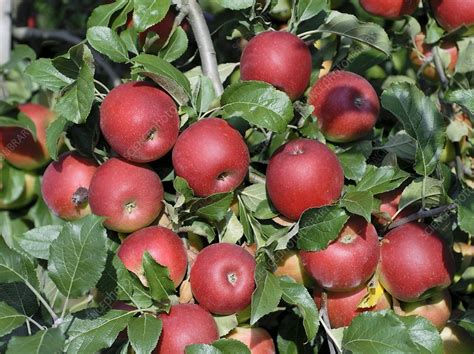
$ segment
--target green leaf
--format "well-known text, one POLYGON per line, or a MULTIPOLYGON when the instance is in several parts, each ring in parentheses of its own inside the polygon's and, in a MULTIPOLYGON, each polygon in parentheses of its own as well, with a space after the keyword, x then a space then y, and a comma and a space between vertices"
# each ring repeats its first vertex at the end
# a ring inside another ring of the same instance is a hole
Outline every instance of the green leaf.
POLYGON ((49 125, 46 131, 46 142, 47 148, 52 159, 57 160, 58 156, 59 144, 60 139, 64 132, 72 123, 62 116, 60 116, 52 122, 49 125))
POLYGON ((254 2, 253 0, 216 0, 217 3, 221 6, 228 9, 235 10, 241 10, 249 8, 249 7, 253 6, 254 2))
POLYGON ((169 0, 134 0, 133 21, 134 25, 138 32, 142 32, 151 26, 161 21, 165 16, 169 9, 171 1, 169 0))
POLYGON ((474 335, 474 310, 472 309, 468 309, 462 316, 459 320, 459 325, 462 327, 472 335, 470 336, 474 335))
POLYGON ((371 219, 371 214, 373 206, 374 199, 373 194, 369 192, 355 191, 348 191, 343 197, 340 202, 342 207, 346 208, 350 213, 362 216, 370 223, 371 219))
POLYGON ((198 113, 205 113, 209 108, 216 97, 212 82, 207 76, 200 75, 196 83, 193 87, 193 106, 198 113))
POLYGON ((442 340, 436 327, 429 321, 423 317, 417 316, 408 316, 404 317, 402 316, 398 318, 404 323, 408 330, 411 338, 413 342, 417 345, 419 349, 418 353, 423 354, 442 354, 444 353, 442 340))
POLYGON ((470 189, 463 189, 459 194, 455 201, 458 207, 458 219, 459 227, 464 231, 474 237, 474 198, 471 194, 474 192, 470 189))
POLYGON ((200 216, 212 221, 219 221, 223 219, 227 213, 233 200, 233 193, 218 193, 199 200, 191 206, 191 212, 195 213, 200 216))
POLYGON ((26 320, 26 316, 17 312, 15 309, 4 302, 0 302, 0 337, 8 334, 14 330, 22 325, 26 320))
MULTIPOLYGON (((227 79, 235 70, 240 64, 241 63, 225 63, 223 64, 219 64, 218 67, 218 71, 219 77, 221 82, 225 82, 227 79)), ((199 66, 197 66, 192 69, 184 73, 186 77, 192 85, 196 85, 195 84, 198 79, 200 75, 203 75, 202 68, 199 66)))
POLYGON ((232 211, 230 211, 227 218, 228 220, 226 226, 225 231, 220 242, 223 242, 235 244, 236 243, 242 238, 243 234, 243 227, 242 225, 236 216, 232 211))
POLYGON ((192 96, 190 83, 184 74, 183 74, 177 69, 166 61, 159 57, 148 54, 141 54, 131 60, 144 68, 139 68, 134 70, 134 73, 142 74, 150 78, 164 89, 181 105, 186 104, 192 96))
POLYGON ((298 0, 296 3, 296 18, 299 23, 310 19, 314 17, 322 11, 329 9, 329 4, 327 0, 298 0))
POLYGON ((39 195, 37 200, 35 204, 29 210, 27 216, 30 221, 34 224, 34 227, 46 226, 47 225, 58 224, 60 225, 65 224, 65 221, 59 218, 52 213, 46 205, 41 195, 39 195))
POLYGON ((102 218, 93 215, 89 215, 73 223, 67 223, 62 229, 58 237, 51 244, 48 266, 49 275, 56 285, 61 293, 67 297, 78 297, 88 290, 96 285, 104 269, 107 255, 106 240, 107 239, 106 232, 102 224, 102 218))
POLYGON ((103 316, 93 319, 86 319, 74 318, 71 322, 66 322, 62 325, 63 329, 67 331, 69 337, 66 342, 66 353, 93 353, 105 348, 109 348, 113 344, 119 333, 127 326, 128 322, 135 313, 116 310, 111 310, 103 316))
POLYGON ((176 191, 181 194, 184 198, 184 202, 186 202, 194 198, 193 192, 188 183, 184 178, 177 176, 176 176, 173 182, 173 185, 176 191))
POLYGON ((428 177, 417 179, 410 183, 403 191, 401 196, 399 205, 399 209, 402 209, 410 205, 417 203, 421 201, 424 207, 431 207, 440 205, 444 201, 444 197, 445 193, 442 181, 428 177))
POLYGON ((388 57, 391 53, 391 45, 390 40, 383 28, 376 24, 372 23, 367 23, 359 21, 355 16, 348 14, 341 13, 336 11, 332 11, 327 20, 328 22, 324 24, 317 29, 317 32, 337 34, 366 44, 380 51, 388 57))
MULTIPOLYGON (((30 260, 8 247, 3 238, 0 238, 0 283, 24 282, 31 290, 39 288, 38 280, 34 265, 32 264, 30 260)), ((2 232, 3 237, 6 235, 2 232)))
POLYGON ((474 53, 474 42, 471 37, 468 37, 463 40, 456 43, 459 49, 459 55, 455 70, 456 74, 457 73, 465 74, 474 71, 473 61, 474 53))
POLYGON ((213 227, 206 223, 201 221, 192 221, 194 222, 190 225, 184 226, 182 227, 184 232, 191 232, 200 236, 205 237, 210 244, 215 238, 215 232, 213 227))
POLYGON ((337 155, 339 161, 343 167, 344 175, 347 178, 355 181, 359 181, 363 176, 366 170, 367 166, 366 161, 366 157, 360 152, 354 151, 351 149, 338 154, 337 155))
POLYGON ((266 186, 262 183, 256 183, 258 184, 253 184, 247 187, 240 192, 240 196, 243 202, 248 209, 253 212, 257 212, 256 211, 260 203, 267 199, 266 186))
POLYGON ((36 54, 34 50, 30 47, 28 45, 16 44, 13 50, 11 51, 9 60, 7 62, 0 65, 0 71, 7 71, 15 68, 27 60, 32 61, 36 59, 36 54))
POLYGON ((65 339, 63 334, 59 328, 50 328, 50 329, 38 331, 33 335, 20 337, 16 336, 11 339, 8 345, 7 354, 31 353, 40 354, 58 354, 63 353, 65 343, 65 339))
POLYGON ((3 166, 0 170, 1 183, 0 192, 0 199, 4 204, 8 204, 13 202, 17 200, 21 195, 25 188, 25 172, 17 169, 9 165, 2 162, 3 166))
POLYGON ((40 58, 29 65, 25 70, 26 74, 32 77, 32 79, 40 85, 52 91, 57 92, 67 85, 71 84, 75 81, 68 77, 58 70, 53 64, 52 60, 47 58, 40 58))
POLYGON ((231 331, 238 326, 238 322, 237 315, 235 314, 230 314, 232 315, 222 316, 215 315, 214 318, 215 321, 218 329, 219 335, 221 337, 226 335, 231 331))
POLYGON ((308 341, 312 341, 315 337, 317 333, 319 325, 319 313, 313 298, 304 286, 295 282, 291 278, 280 278, 280 287, 282 291, 282 299, 289 304, 297 306, 303 318, 303 322, 308 341))
POLYGON ((398 118, 404 127, 407 134, 417 141, 417 146, 415 168, 416 172, 422 175, 427 176, 433 172, 438 162, 441 151, 444 145, 445 136, 444 133, 444 124, 442 116, 431 99, 425 96, 423 92, 414 85, 407 83, 395 83, 382 93, 382 106, 398 118))
POLYGON ((62 225, 49 225, 36 228, 32 229, 24 233, 20 236, 16 238, 18 243, 22 248, 24 250, 33 257, 48 260, 49 258, 49 250, 53 241, 58 237, 62 229, 62 225))
POLYGON ((125 44, 116 32, 109 28, 104 26, 95 26, 87 29, 87 40, 94 49, 110 58, 113 62, 122 63, 127 62, 129 59, 127 48, 125 44))
POLYGON ((470 130, 468 126, 468 125, 463 122, 456 119, 450 122, 446 130, 446 134, 449 140, 453 142, 460 142, 464 137, 469 135, 470 130))
POLYGON ((262 263, 258 263, 255 273, 256 288, 252 294, 250 323, 253 325, 262 317, 274 311, 278 305, 282 296, 282 290, 280 286, 279 278, 272 273, 269 272, 262 263))
POLYGON ((169 304, 169 296, 175 293, 175 288, 173 283, 169 276, 168 268, 157 263, 148 252, 145 252, 142 263, 148 285, 149 289, 150 288, 153 299, 161 303, 169 304))
POLYGON ((255 81, 247 81, 228 86, 225 90, 221 98, 221 112, 225 118, 237 117, 241 117, 247 121, 259 127, 268 129, 275 132, 284 132, 288 124, 293 118, 293 109, 291 101, 287 95, 283 92, 278 90, 271 85, 267 83, 255 81))
POLYGON ((409 174, 399 168, 391 166, 376 167, 372 165, 368 165, 365 175, 362 178, 357 184, 355 188, 356 191, 363 191, 370 192, 375 195, 395 189, 401 185, 409 176, 409 174))
POLYGON ((130 343, 136 354, 144 354, 151 353, 156 348, 162 329, 162 321, 153 315, 145 314, 141 317, 135 318, 131 318, 129 322, 127 332, 130 343))
POLYGON ((185 350, 185 354, 226 354, 230 353, 235 354, 250 354, 249 348, 243 343, 239 341, 231 339, 221 339, 216 341, 211 344, 196 344, 188 345, 185 350))
POLYGON ((112 16, 118 11, 126 6, 129 0, 117 0, 112 3, 99 6, 94 9, 88 20, 87 25, 88 28, 98 26, 107 26, 109 23, 112 16))
POLYGON ((0 117, 0 127, 16 127, 26 129, 32 136, 36 141, 36 128, 32 120, 22 113, 20 112, 17 117, 17 119, 16 119, 9 117, 0 117))
POLYGON ((460 90, 450 91, 445 95, 445 98, 448 102, 457 104, 464 108, 469 114, 472 120, 474 117, 474 89, 468 89, 464 90, 460 90))
POLYGON ((175 61, 183 55, 186 51, 188 47, 188 38, 186 33, 181 26, 178 26, 169 39, 165 47, 159 52, 159 56, 165 60, 169 62, 175 61))
POLYGON ((349 217, 344 210, 337 206, 325 206, 321 208, 310 209, 304 212, 300 219, 297 245, 299 249, 309 251, 319 251, 325 249, 331 242, 337 238, 344 225, 348 221, 349 217))
POLYGON ((28 317, 34 315, 37 311, 39 307, 38 301, 34 293, 29 289, 25 283, 21 282, 16 282, 12 283, 4 283, 0 284, 0 300, 13 307, 17 311, 22 314, 28 317))
POLYGON ((394 135, 390 137, 387 143, 382 148, 390 153, 394 153, 398 157, 405 160, 410 161, 415 161, 416 155, 416 150, 417 148, 416 141, 404 131, 399 131, 394 135))

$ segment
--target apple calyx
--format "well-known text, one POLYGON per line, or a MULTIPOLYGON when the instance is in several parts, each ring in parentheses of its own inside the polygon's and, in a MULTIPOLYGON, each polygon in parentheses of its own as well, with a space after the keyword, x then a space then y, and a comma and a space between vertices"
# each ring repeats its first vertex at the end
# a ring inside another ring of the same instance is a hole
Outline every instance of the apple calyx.
POLYGON ((128 214, 132 214, 136 207, 136 202, 132 201, 129 202, 127 202, 124 206, 125 211, 126 210, 128 214))
POLYGON ((83 187, 79 187, 73 194, 71 200, 72 198, 72 203, 77 207, 83 205, 88 202, 89 196, 89 192, 87 188, 83 187))
POLYGON ((233 272, 229 273, 227 275, 228 282, 232 285, 235 285, 238 279, 237 274, 236 274, 233 272))

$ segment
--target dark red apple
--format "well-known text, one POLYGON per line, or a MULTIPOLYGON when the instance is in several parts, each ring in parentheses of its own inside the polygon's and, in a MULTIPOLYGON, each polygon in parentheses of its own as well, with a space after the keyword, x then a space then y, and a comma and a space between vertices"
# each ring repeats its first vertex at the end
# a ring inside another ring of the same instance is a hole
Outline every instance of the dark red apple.
POLYGON ((312 88, 309 95, 309 103, 314 106, 313 114, 317 117, 319 126, 322 132, 328 140, 336 142, 349 142, 357 140, 365 136, 371 132, 378 118, 380 107, 378 96, 371 84, 364 78, 354 73, 345 71, 333 71, 319 79, 312 88))
POLYGON ((163 91, 148 83, 132 81, 114 88, 105 98, 100 107, 100 125, 102 133, 107 141, 115 151, 128 160, 136 162, 150 162, 158 159, 170 151, 176 141, 179 131, 179 119, 176 106, 172 99, 163 91))
POLYGON ((158 226, 151 226, 135 232, 125 238, 120 247, 117 254, 124 264, 126 268, 139 276, 142 281, 144 280, 142 262, 144 253, 148 252, 157 263, 168 268, 170 278, 177 288, 184 278, 187 268, 187 255, 183 243, 177 234, 164 227, 158 226))
POLYGON ((431 296, 436 292, 449 286, 455 270, 454 261, 452 253, 443 240, 434 230, 425 224, 412 222, 393 229, 384 238, 381 246, 380 281, 383 286, 393 297, 405 302, 411 302, 423 300, 431 296))
POLYGON ((380 215, 375 218, 376 222, 381 225, 386 225, 391 222, 398 220, 407 216, 415 212, 417 208, 414 206, 408 206, 401 211, 397 214, 402 194, 405 187, 405 185, 394 190, 382 193, 377 196, 381 202, 379 211, 388 215, 380 215))
POLYGON ((249 163, 249 151, 240 133, 224 120, 217 118, 207 118, 194 123, 180 134, 172 153, 172 160, 176 175, 184 178, 197 196, 203 197, 218 193, 230 192, 240 185, 247 174, 249 163))
POLYGON ((253 328, 241 327, 237 327, 226 337, 229 339, 237 340, 245 344, 250 350, 250 354, 275 354, 276 352, 275 346, 272 338, 268 332, 265 329, 257 327, 253 328))
POLYGON ((92 212, 97 215, 106 217, 104 224, 107 228, 120 232, 130 233, 149 225, 159 214, 162 208, 163 190, 162 184, 158 175, 146 166, 132 163, 118 158, 111 158, 98 168, 91 181, 89 189, 89 201, 92 212))
POLYGON ((411 15, 415 12, 419 5, 420 0, 360 0, 360 3, 364 10, 373 15, 378 16, 389 19, 396 19, 402 16, 407 15, 411 15))
MULTIPOLYGON (((354 318, 361 313, 368 311, 378 311, 390 308, 390 303, 385 294, 381 296, 381 297, 375 306, 370 308, 358 308, 359 304, 367 293, 367 289, 364 284, 362 287, 348 292, 327 292, 327 299, 326 306, 330 324, 332 328, 337 328, 349 326, 353 319, 354 318)), ((321 298, 322 292, 321 288, 316 287, 313 294, 315 302, 318 308, 321 308, 321 298)))
POLYGON ((93 176, 98 166, 94 160, 82 156, 75 152, 68 152, 60 156, 58 160, 51 163, 44 172, 41 188, 43 198, 48 207, 56 215, 66 220, 75 220, 87 215, 91 212, 88 202, 88 189, 93 176))
POLYGON ((253 80, 266 82, 287 93, 292 100, 299 98, 303 94, 309 83, 312 67, 311 53, 305 43, 295 35, 287 32, 278 32, 277 31, 260 33, 249 41, 242 54, 240 63, 241 73, 241 79, 245 81, 253 80))
POLYGON ((362 218, 353 216, 347 222, 337 239, 333 242, 324 250, 315 252, 301 251, 301 258, 306 270, 316 281, 322 287, 332 291, 347 291, 358 287, 367 282, 376 270, 380 255, 380 248, 377 233, 373 225, 368 223, 362 218))
POLYGON ((194 344, 210 344, 219 338, 217 326, 211 314, 198 305, 192 304, 180 304, 171 306, 169 314, 161 313, 159 317, 162 321, 162 330, 158 345, 154 352, 158 354, 184 354, 186 346, 194 344))
POLYGON ((50 159, 48 150, 46 144, 46 130, 50 122, 54 120, 55 114, 47 108, 38 104, 30 103, 19 105, 18 110, 32 120, 36 128, 36 136, 37 140, 35 141, 31 133, 26 129, 18 127, 0 127, 0 155, 4 156, 7 161, 14 166, 24 170, 32 170, 44 166, 50 159))
POLYGON ((430 0, 430 5, 439 24, 448 31, 452 31, 462 26, 470 26, 474 24, 474 0, 430 0))
POLYGON ((306 209, 318 207, 331 204, 339 198, 344 184, 344 177, 342 168, 335 154, 326 146, 318 141, 306 139, 298 139, 289 142, 278 149, 271 158, 267 167, 266 180, 267 191, 272 203, 279 212, 289 219, 297 220, 306 209))
POLYGON ((255 287, 254 277, 256 264, 255 259, 246 251, 242 248, 236 245, 227 243, 219 243, 206 247, 200 252, 191 268, 190 281, 193 294, 199 304, 213 313, 218 314, 232 314, 241 311, 250 305, 252 293, 255 287))

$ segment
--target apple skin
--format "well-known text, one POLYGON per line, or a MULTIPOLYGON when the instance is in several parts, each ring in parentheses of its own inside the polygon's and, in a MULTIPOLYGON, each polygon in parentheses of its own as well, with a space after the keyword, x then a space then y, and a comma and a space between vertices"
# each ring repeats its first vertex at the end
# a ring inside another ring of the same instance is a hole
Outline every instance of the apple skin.
MULTIPOLYGON (((326 305, 330 324, 332 328, 337 328, 349 326, 353 319, 354 318, 361 313, 369 311, 378 311, 391 308, 390 303, 385 294, 381 297, 375 306, 370 308, 358 308, 361 301, 367 293, 367 289, 365 285, 357 289, 347 292, 327 292, 327 300, 326 305)), ((314 300, 318 308, 321 309, 321 301, 322 291, 320 287, 315 287, 313 294, 314 300)))
POLYGON ((344 183, 344 177, 342 167, 336 155, 326 146, 318 141, 307 139, 299 139, 288 142, 278 149, 271 158, 267 167, 266 178, 267 191, 271 201, 277 210, 286 217, 292 220, 298 220, 303 212, 308 209, 331 204, 340 197, 344 183))
POLYGON ((348 291, 359 287, 368 281, 375 271, 380 257, 380 248, 377 233, 374 226, 368 223, 363 219, 359 217, 353 216, 348 221, 341 231, 337 239, 328 246, 325 250, 312 252, 313 251, 301 251, 300 253, 303 264, 306 270, 316 281, 320 286, 333 292, 348 291))
POLYGON ((474 338, 463 328, 459 326, 449 322, 440 334, 443 341, 444 354, 472 354, 474 347, 474 338))
POLYGON ((250 354, 275 354, 276 352, 275 346, 272 338, 268 332, 265 329, 256 327, 254 328, 238 327, 231 331, 227 338, 237 340, 245 344, 250 350, 250 354))
POLYGON ((474 0, 430 0, 430 4, 437 21, 442 27, 448 31, 452 31, 464 25, 469 27, 474 24, 474 0))
POLYGON ((146 166, 128 162, 119 158, 111 158, 98 168, 91 181, 89 189, 89 202, 92 212, 96 215, 106 217, 104 224, 107 228, 119 232, 130 233, 147 226, 154 221, 161 211, 164 192, 162 184, 158 175, 146 166))
POLYGON ((155 52, 162 48, 167 42, 173 28, 174 22, 176 16, 174 11, 170 10, 160 22, 148 28, 144 31, 139 34, 139 40, 140 46, 144 46, 148 32, 153 32, 157 34, 159 38, 156 42, 155 41, 149 51, 155 52))
POLYGON ((241 59, 241 79, 244 81, 253 80, 266 82, 287 93, 291 100, 295 100, 302 96, 309 83, 312 67, 311 53, 305 43, 295 35, 287 32, 278 32, 274 31, 260 33, 249 41, 242 54, 241 59))
POLYGON ((198 305, 192 304, 179 304, 171 306, 169 314, 162 313, 158 316, 162 321, 162 332, 157 347, 154 352, 157 354, 184 354, 186 346, 194 344, 209 344, 220 338, 219 337, 217 326, 211 314, 207 311, 198 305))
POLYGON ((378 16, 389 19, 396 19, 402 16, 407 15, 411 15, 415 12, 419 5, 420 0, 360 0, 360 4, 364 9, 367 12, 373 15, 378 16))
POLYGON ((452 306, 451 297, 449 291, 445 290, 435 294, 430 298, 418 302, 406 303, 401 303, 396 299, 393 300, 393 310, 399 315, 405 316, 416 315, 421 316, 427 319, 440 331, 442 331, 451 315, 452 306))
POLYGON ((10 164, 20 169, 27 170, 31 170, 39 168, 45 165, 50 159, 48 150, 46 144, 46 130, 50 122, 54 120, 55 114, 45 107, 35 103, 19 104, 18 110, 32 120, 36 128, 36 142, 28 130, 18 127, 0 127, 0 152, 10 164))
POLYGON ((275 256, 277 259, 277 268, 274 273, 275 275, 280 276, 288 276, 295 280, 298 283, 303 285, 311 283, 311 281, 309 276, 305 270, 298 252, 291 250, 278 251, 275 256))
POLYGON ((21 208, 29 204, 34 200, 37 195, 38 188, 40 183, 39 181, 39 177, 29 172, 25 172, 25 182, 23 191, 17 199, 9 203, 5 203, 4 199, 0 199, 0 210, 5 209, 12 210, 21 208))
POLYGON ((172 160, 176 175, 184 178, 197 196, 204 197, 218 193, 230 192, 239 186, 247 175, 249 164, 249 151, 240 133, 224 120, 219 118, 206 118, 198 121, 187 128, 180 134, 172 153, 172 160))
POLYGON ((165 227, 157 226, 150 226, 135 232, 125 238, 120 247, 117 254, 124 264, 126 268, 134 273, 142 279, 143 273, 143 269, 142 262, 145 252, 148 252, 157 263, 168 268, 171 280, 177 288, 184 278, 187 268, 187 255, 183 243, 178 235, 165 227))
POLYGON ((251 297, 255 287, 255 283, 254 279, 256 264, 255 259, 246 250, 234 244, 224 243, 210 245, 200 252, 191 268, 190 279, 191 286, 194 296, 201 306, 213 313, 225 315, 232 314, 241 311, 251 304, 251 297))
POLYGON ((133 81, 121 85, 111 90, 102 103, 100 109, 100 128, 106 140, 116 152, 128 160, 141 163, 157 160, 171 150, 176 141, 179 131, 179 119, 176 106, 172 99, 163 91, 148 83, 133 81))
POLYGON ((78 219, 91 213, 90 207, 87 202, 87 197, 83 200, 75 202, 76 196, 75 194, 81 187, 86 194, 93 176, 96 171, 98 166, 94 160, 83 157, 75 152, 69 152, 61 155, 57 161, 53 161, 46 169, 44 173, 41 188, 41 192, 44 200, 49 209, 56 215, 61 218, 69 221, 78 219))
POLYGON ((343 71, 333 71, 319 79, 312 88, 309 94, 309 103, 315 107, 313 113, 318 119, 318 123, 321 131, 328 140, 335 142, 350 142, 358 140, 371 132, 377 121, 380 110, 380 103, 376 92, 369 82, 361 76, 351 72, 343 71))
POLYGON ((387 233, 381 243, 380 281, 384 288, 394 297, 404 302, 411 302, 423 300, 431 296, 434 292, 448 287, 451 283, 455 268, 453 254, 438 234, 431 232, 429 226, 421 223, 411 222, 398 227, 387 233))

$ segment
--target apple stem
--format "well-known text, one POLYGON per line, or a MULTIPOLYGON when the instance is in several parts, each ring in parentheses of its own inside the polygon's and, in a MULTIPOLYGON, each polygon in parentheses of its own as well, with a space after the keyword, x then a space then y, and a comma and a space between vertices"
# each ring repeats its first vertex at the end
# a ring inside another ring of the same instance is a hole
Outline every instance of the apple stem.
POLYGON ((203 74, 209 77, 213 84, 214 89, 217 96, 220 96, 224 91, 223 86, 220 80, 218 69, 216 53, 211 37, 209 29, 200 6, 196 0, 188 0, 184 2, 183 11, 187 11, 188 17, 198 48, 201 60, 203 74))
POLYGON ((253 184, 261 183, 264 184, 266 183, 266 181, 265 177, 252 171, 250 171, 249 174, 249 182, 253 184))
POLYGON ((410 215, 394 222, 389 226, 389 230, 405 224, 416 220, 421 219, 427 218, 439 215, 445 212, 456 209, 456 204, 450 204, 444 205, 439 207, 427 210, 421 210, 416 213, 410 215))
MULTIPOLYGON (((11 0, 0 1, 0 66, 8 62, 10 56, 11 38, 11 0)), ((0 100, 6 99, 8 94, 6 88, 4 84, 4 79, 3 75, 0 75, 0 100)))

